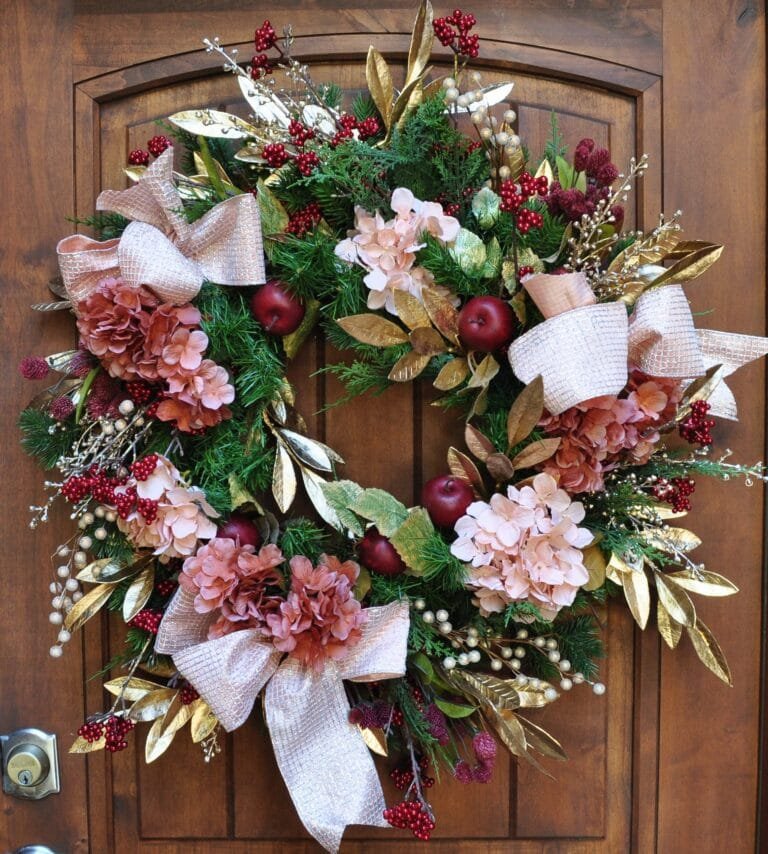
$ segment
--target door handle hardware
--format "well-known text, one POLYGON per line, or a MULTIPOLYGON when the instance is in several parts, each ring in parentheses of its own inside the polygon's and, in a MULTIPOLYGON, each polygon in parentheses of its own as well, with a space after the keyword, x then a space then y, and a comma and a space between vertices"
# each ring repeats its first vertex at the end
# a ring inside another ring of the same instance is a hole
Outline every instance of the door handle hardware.
MULTIPOLYGON (((25 728, 6 735, 0 735, 0 749, 2 753, 3 779, 3 791, 7 794, 17 797, 36 800, 60 791, 59 771, 56 736, 34 728, 25 728)), ((28 846, 25 850, 42 852, 49 850, 39 846, 28 846)))

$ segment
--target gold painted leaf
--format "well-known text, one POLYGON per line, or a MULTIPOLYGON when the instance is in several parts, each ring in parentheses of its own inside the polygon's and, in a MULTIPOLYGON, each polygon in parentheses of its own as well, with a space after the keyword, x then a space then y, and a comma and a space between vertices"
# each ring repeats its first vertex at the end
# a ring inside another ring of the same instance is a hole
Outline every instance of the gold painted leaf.
POLYGON ((698 619, 696 625, 686 629, 700 660, 716 675, 729 686, 733 684, 729 667, 724 654, 718 643, 707 626, 698 619))
POLYGON ((319 516, 328 524, 338 530, 344 530, 344 527, 338 516, 327 500, 324 491, 327 481, 315 472, 301 465, 301 473, 305 490, 319 516))
POLYGON ((517 397, 510 408, 507 418, 507 436, 509 449, 514 447, 526 438, 533 430, 541 418, 544 410, 544 392, 543 379, 540 374, 528 384, 517 397))
POLYGON ((320 302, 315 299, 310 299, 305 302, 305 314, 298 328, 293 332, 288 335, 282 337, 283 347, 287 358, 292 359, 296 356, 316 324, 320 314, 320 302))
POLYGON ((286 513, 295 499, 297 488, 297 480, 293 462, 288 452, 282 443, 278 442, 273 474, 272 487, 273 496, 281 512, 286 513))
POLYGON ((388 374, 388 379, 397 382, 407 382, 411 381, 420 375, 430 362, 432 357, 429 355, 421 354, 413 350, 411 350, 398 359, 388 374))
POLYGON ((198 705, 193 714, 190 725, 192 740, 195 743, 199 743, 211 735, 219 723, 218 719, 209 706, 204 701, 200 700, 198 705))
POLYGON ((363 343, 379 347, 388 347, 408 342, 408 335, 404 330, 391 321, 374 314, 366 313, 367 314, 352 315, 338 319, 337 323, 350 336, 363 343))
POLYGON ((46 356, 44 360, 50 369, 60 373, 67 373, 74 357, 81 351, 78 350, 68 350, 46 356))
POLYGON ((370 749, 372 753, 382 756, 388 756, 388 751, 386 735, 383 729, 378 727, 374 728, 367 728, 358 725, 358 729, 366 746, 370 749))
POLYGON ((470 420, 476 416, 484 414, 487 409, 488 403, 488 386, 484 386, 477 395, 473 403, 467 419, 470 420))
POLYGON ((524 728, 513 711, 505 709, 500 711, 490 707, 486 713, 486 718, 493 727, 503 744, 510 752, 519 757, 525 757, 527 753, 527 740, 524 728))
POLYGON ((436 330, 429 327, 419 327, 411 332, 409 338, 412 347, 415 352, 423 355, 432 356, 446 352, 446 346, 443 338, 436 330))
POLYGON ((562 439, 559 437, 550 437, 532 442, 513 458, 512 462, 515 468, 522 469, 533 467, 553 456, 560 446, 562 439))
POLYGON ((485 490, 481 474, 474 462, 465 454, 453 447, 449 447, 447 458, 448 466, 452 475, 469 484, 478 494, 483 494, 485 490))
POLYGON ((738 592, 738 587, 725 577, 716 573, 702 570, 695 572, 691 568, 669 573, 665 576, 681 587, 703 596, 722 597, 733 595, 738 592))
POLYGON ((657 287, 667 283, 681 284, 696 278, 701 275, 719 259, 724 246, 703 241, 684 241, 677 244, 672 252, 666 256, 666 260, 674 260, 673 265, 651 283, 651 287, 657 287))
POLYGON ((86 593, 72 608, 66 616, 64 622, 64 628, 71 632, 76 631, 97 613, 108 601, 115 589, 112 585, 100 584, 86 593))
POLYGON ((489 706, 500 709, 518 709, 522 704, 520 691, 516 685, 516 680, 503 678, 484 673, 467 670, 456 670, 451 673, 450 680, 459 686, 462 691, 469 694, 489 706))
POLYGON ((145 605, 151 595, 154 585, 155 573, 154 566, 149 566, 141 572, 137 578, 132 582, 125 595, 122 610, 124 621, 128 622, 134 618, 145 605))
POLYGON ((651 599, 648 579, 643 569, 621 573, 621 581, 626 601, 635 620, 641 629, 645 629, 649 616, 651 599))
POLYGON ((485 464, 489 473, 497 483, 505 482, 511 479, 514 475, 515 471, 515 467, 512 461, 504 454, 498 452, 494 452, 485 459, 485 464))
POLYGON ((31 304, 30 309, 40 312, 48 312, 72 309, 72 303, 68 300, 62 300, 60 301, 48 302, 31 304))
POLYGON ((408 516, 389 537, 390 541, 403 561, 408 567, 412 574, 421 574, 429 567, 424 558, 424 546, 435 535, 435 528, 427 512, 423 507, 412 511, 408 516))
POLYGON ((135 722, 144 721, 153 721, 165 714, 179 691, 174 688, 162 688, 155 691, 149 692, 135 702, 129 710, 128 717, 135 722))
POLYGON ((723 380, 726 375, 725 368, 721 365, 714 365, 708 369, 705 375, 694 380, 684 391, 675 418, 677 422, 681 421, 691 412, 691 404, 698 400, 707 400, 723 380))
POLYGON ((198 109, 175 113, 168 118, 171 123, 183 130, 195 136, 200 136, 227 139, 244 139, 248 137, 258 135, 258 129, 247 122, 232 114, 210 109, 198 109))
POLYGON ((524 729, 528 748, 533 749, 545 756, 559 761, 563 761, 567 760, 567 755, 559 742, 549 733, 542 728, 519 715, 516 717, 524 729))
POLYGON ((425 69, 431 53, 434 39, 433 18, 433 9, 429 0, 423 0, 420 4, 414 24, 411 40, 409 47, 406 80, 406 84, 421 77, 425 69))
POLYGON ((390 139, 392 130, 404 116, 409 109, 414 109, 419 102, 421 87, 421 81, 414 79, 406 84, 396 99, 392 108, 390 119, 390 124, 387 136, 387 141, 390 139))
POLYGON ((201 702, 200 698, 189 704, 183 704, 178 695, 171 704, 163 717, 155 720, 147 736, 145 747, 145 759, 148 764, 154 761, 168 749, 176 734, 191 718, 201 702))
POLYGON ((693 626, 696 622, 696 612, 692 601, 685 591, 670 581, 660 572, 654 572, 658 596, 660 601, 673 620, 685 626, 693 626))
POLYGON ((499 364, 493 356, 489 352, 475 368, 469 381, 466 388, 486 388, 498 373, 500 368, 499 364))
POLYGON ((554 174, 549 159, 545 157, 540 164, 533 178, 546 177, 549 184, 551 184, 554 180, 554 174))
POLYGON ((89 742, 81 736, 78 736, 70 747, 68 752, 71 754, 85 754, 95 752, 104 749, 106 746, 106 736, 102 735, 99 739, 93 742, 89 742))
POLYGON ((391 73, 385 60, 378 50, 371 45, 368 51, 366 63, 366 80, 372 98, 383 120, 386 129, 390 129, 394 90, 391 73))
POLYGON ((465 357, 452 359, 443 365, 433 383, 434 387, 442 391, 450 390, 461 384, 469 374, 469 366, 465 357))
POLYGON ((687 529, 671 526, 662 528, 647 528, 643 530, 643 538, 649 543, 661 551, 674 554, 675 550, 685 553, 693 550, 702 544, 700 538, 687 529))
POLYGON ((403 290, 395 290, 393 294, 394 304, 397 314, 402 321, 412 330, 422 327, 428 327, 432 324, 423 305, 418 299, 408 292, 403 290))
POLYGON ((607 562, 604 554, 601 548, 596 545, 592 545, 583 550, 583 563, 589 574, 589 581, 582 587, 587 591, 595 590, 602 586, 605 581, 606 576, 607 562))
POLYGON ((678 644, 682 634, 682 625, 672 619, 659 598, 657 602, 657 626, 659 633, 669 648, 674 649, 678 644))
POLYGON ((525 154, 523 148, 519 147, 512 152, 512 154, 507 157, 507 165, 510 170, 510 179, 513 181, 517 181, 525 167, 525 154))
POLYGON ((232 471, 228 476, 228 482, 229 492, 232 510, 243 508, 253 509, 261 515, 265 512, 257 500, 245 486, 240 478, 232 471))
POLYGON ((286 429, 280 429, 279 433, 290 450, 301 463, 320 471, 331 472, 333 468, 332 460, 327 451, 327 446, 305 435, 286 429))
POLYGON ((481 461, 485 461, 490 455, 497 451, 491 440, 471 424, 466 424, 464 436, 466 445, 472 454, 481 461))
POLYGON ((103 685, 104 689, 114 696, 120 696, 121 692, 125 700, 134 702, 142 698, 148 694, 166 688, 162 684, 143 679, 134 676, 129 678, 124 677, 120 677, 110 680, 103 685))
POLYGON ((121 574, 126 570, 131 571, 134 567, 124 567, 116 561, 111 558, 104 558, 93 561, 89 564, 76 575, 77 579, 83 582, 95 584, 116 583, 124 578, 129 576, 121 574), (101 578, 104 574, 108 577, 105 579, 101 578))
POLYGON ((423 287, 422 292, 424 306, 433 324, 446 339, 453 343, 458 343, 458 312, 448 300, 431 287, 423 287))

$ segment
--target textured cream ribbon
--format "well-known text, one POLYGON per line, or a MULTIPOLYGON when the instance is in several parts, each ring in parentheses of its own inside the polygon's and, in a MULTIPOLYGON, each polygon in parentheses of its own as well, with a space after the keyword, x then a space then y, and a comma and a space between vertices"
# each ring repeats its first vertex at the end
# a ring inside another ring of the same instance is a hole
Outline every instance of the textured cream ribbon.
MULTIPOLYGON (((671 284, 648 291, 639 298, 630 317, 623 302, 596 304, 582 273, 565 276, 532 276, 525 280, 524 286, 547 319, 513 342, 507 351, 513 371, 521 381, 528 383, 540 374, 543 378, 545 406, 554 415, 593 397, 619 394, 628 381, 628 362, 651 376, 687 379, 701 376, 713 365, 723 365, 725 377, 741 366, 768 353, 768 338, 706 330, 696 330, 688 301, 680 285, 671 284)), ((731 391, 722 381, 709 399, 712 414, 731 419, 736 419, 736 406, 731 391)))
POLYGON ((163 617, 155 647, 160 652, 172 655, 176 667, 211 707, 225 729, 231 731, 245 722, 261 689, 266 685, 263 704, 276 758, 297 812, 308 831, 328 851, 337 852, 346 825, 356 824, 386 827, 383 815, 385 803, 375 766, 358 730, 348 722, 349 707, 342 680, 368 682, 404 675, 410 612, 406 602, 366 609, 367 618, 361 639, 341 662, 328 661, 322 671, 312 671, 290 657, 283 658, 256 630, 243 630, 207 641, 208 628, 216 615, 200 615, 193 609, 194 595, 180 589, 163 617))
POLYGON ((60 268, 66 290, 73 304, 87 297, 104 277, 120 275, 131 286, 147 285, 165 301, 180 305, 193 299, 205 280, 224 285, 245 286, 265 282, 265 266, 258 204, 251 194, 242 194, 221 202, 194 223, 188 223, 182 211, 182 200, 173 182, 173 150, 168 148, 147 170, 135 185, 123 191, 103 191, 97 199, 96 209, 114 211, 132 220, 120 238, 101 242, 77 234, 63 239, 57 246, 60 268))

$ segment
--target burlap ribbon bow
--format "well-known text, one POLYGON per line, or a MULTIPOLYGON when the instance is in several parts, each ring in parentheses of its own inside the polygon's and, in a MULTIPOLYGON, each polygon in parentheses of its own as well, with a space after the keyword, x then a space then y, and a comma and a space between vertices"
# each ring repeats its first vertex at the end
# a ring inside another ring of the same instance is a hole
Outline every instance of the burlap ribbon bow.
MULTIPOLYGON (((703 375, 714 365, 723 365, 723 376, 727 376, 743 365, 768 353, 768 338, 706 330, 696 330, 688 301, 680 285, 671 284, 649 290, 638 299, 630 317, 624 302, 598 303, 583 274, 575 273, 559 276, 540 274, 526 279, 524 286, 546 319, 511 344, 508 353, 513 372, 526 384, 539 375, 543 377, 545 407, 555 415, 577 404, 598 396, 619 394, 628 381, 628 363, 651 376, 689 380, 703 375)), ((712 414, 736 420, 735 398, 722 381, 709 398, 712 414)))
POLYGON ((88 296, 103 278, 118 275, 134 288, 146 284, 162 299, 175 305, 191 301, 205 280, 223 285, 246 286, 265 282, 265 266, 258 204, 251 194, 237 195, 220 203, 194 223, 189 223, 182 210, 182 200, 173 181, 173 150, 169 149, 159 156, 134 186, 122 191, 104 191, 98 197, 96 209, 116 212, 132 220, 120 238, 101 242, 76 234, 61 240, 57 247, 60 268, 66 292, 74 304, 88 296))
POLYGON ((180 588, 164 616, 155 645, 156 651, 172 655, 176 667, 203 697, 228 732, 245 722, 261 689, 265 686, 264 709, 277 762, 297 811, 308 832, 328 851, 337 852, 346 825, 356 824, 386 827, 383 815, 385 803, 375 766, 358 730, 348 720, 349 707, 342 681, 370 682, 404 675, 410 612, 406 602, 368 609, 362 637, 341 662, 327 661, 322 671, 313 671, 290 657, 284 657, 254 629, 242 630, 208 641, 208 628, 216 615, 200 615, 193 609, 194 596, 180 588))

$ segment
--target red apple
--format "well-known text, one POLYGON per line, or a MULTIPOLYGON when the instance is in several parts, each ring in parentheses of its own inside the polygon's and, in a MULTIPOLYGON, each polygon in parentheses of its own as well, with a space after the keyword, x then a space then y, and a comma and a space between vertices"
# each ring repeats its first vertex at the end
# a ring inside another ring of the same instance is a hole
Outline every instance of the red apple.
POLYGON ((250 545, 257 549, 262 545, 262 537, 256 525, 250 518, 238 513, 233 513, 225 524, 219 527, 217 533, 217 537, 222 538, 229 538, 234 540, 242 546, 246 545, 250 545))
POLYGON ((305 306, 302 301, 290 293, 286 285, 277 280, 271 280, 257 290, 251 299, 251 311, 254 317, 264 328, 269 333, 276 336, 282 336, 290 334, 298 328, 305 316, 305 306))
POLYGON ((511 307, 502 299, 492 296, 478 296, 470 299, 460 311, 458 320, 459 334, 464 344, 470 349, 489 353, 497 350, 512 342, 515 330, 515 318, 511 307))
POLYGON ((368 569, 379 574, 393 576, 403 573, 407 567, 390 541, 380 533, 375 527, 370 527, 358 544, 357 549, 360 560, 368 569))
POLYGON ((474 492, 467 482, 450 475, 441 475, 430 480, 424 484, 421 494, 421 503, 428 513, 434 524, 440 527, 453 528, 457 520, 464 515, 468 506, 474 499, 474 492))

